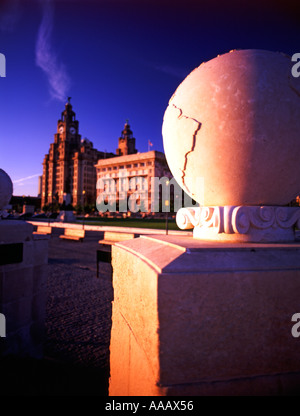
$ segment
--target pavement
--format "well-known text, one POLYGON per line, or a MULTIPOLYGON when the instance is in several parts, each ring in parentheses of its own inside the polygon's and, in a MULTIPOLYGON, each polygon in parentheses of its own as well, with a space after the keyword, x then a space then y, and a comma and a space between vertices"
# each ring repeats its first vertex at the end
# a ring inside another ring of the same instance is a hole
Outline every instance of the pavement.
POLYGON ((8 357, 0 359, 0 396, 108 396, 108 387, 110 370, 109 365, 109 352, 113 290, 111 276, 111 266, 105 262, 100 265, 100 273, 97 279, 96 251, 99 247, 98 241, 103 238, 103 232, 86 231, 86 237, 82 243, 76 241, 59 239, 59 235, 63 233, 63 228, 54 228, 53 234, 49 241, 49 251, 46 314, 46 327, 44 355, 44 359, 40 360, 16 357, 8 357))
POLYGON ((86 232, 86 237, 83 242, 59 239, 63 229, 54 229, 54 233, 49 240, 49 251, 46 312, 46 335, 44 353, 44 359, 38 360, 27 358, 8 357, 0 361, 1 369, 1 384, 0 395, 89 395, 108 396, 109 368, 109 352, 111 321, 111 312, 113 293, 110 264, 101 263, 99 277, 96 276, 96 251, 99 247, 98 240, 104 237, 102 232, 86 232))

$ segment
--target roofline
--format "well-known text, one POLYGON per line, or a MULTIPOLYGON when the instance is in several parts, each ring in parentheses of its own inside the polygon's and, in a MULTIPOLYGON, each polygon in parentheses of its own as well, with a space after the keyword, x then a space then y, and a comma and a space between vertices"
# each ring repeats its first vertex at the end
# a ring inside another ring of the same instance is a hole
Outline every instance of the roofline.
POLYGON ((153 150, 153 151, 138 153, 127 155, 118 156, 110 158, 100 159, 98 159, 96 166, 110 165, 131 162, 137 160, 141 160, 153 158, 158 157, 163 157, 165 160, 165 154, 162 152, 157 151, 153 150))

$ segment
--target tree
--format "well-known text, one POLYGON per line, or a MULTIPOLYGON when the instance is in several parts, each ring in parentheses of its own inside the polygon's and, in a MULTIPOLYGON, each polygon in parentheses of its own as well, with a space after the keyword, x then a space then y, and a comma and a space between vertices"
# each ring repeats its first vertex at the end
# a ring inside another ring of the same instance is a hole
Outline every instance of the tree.
POLYGON ((66 205, 65 201, 63 201, 63 202, 60 206, 60 210, 63 211, 74 211, 74 207, 70 204, 66 205))
POLYGON ((83 206, 82 208, 81 204, 76 204, 78 205, 75 205, 74 209, 77 215, 80 215, 83 211, 83 206))
POLYGON ((45 204, 42 208, 42 212, 43 210, 46 214, 50 209, 49 208, 49 204, 45 204))

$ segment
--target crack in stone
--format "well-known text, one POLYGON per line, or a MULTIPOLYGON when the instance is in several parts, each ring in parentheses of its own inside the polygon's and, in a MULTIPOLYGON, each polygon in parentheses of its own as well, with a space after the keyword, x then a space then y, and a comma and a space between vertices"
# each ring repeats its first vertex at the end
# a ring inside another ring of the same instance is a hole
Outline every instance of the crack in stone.
POLYGON ((189 193, 191 193, 188 187, 185 182, 186 170, 188 159, 188 155, 194 151, 196 143, 196 137, 202 126, 202 123, 195 119, 191 117, 184 115, 182 109, 181 109, 174 104, 172 102, 172 106, 178 110, 179 110, 180 114, 179 113, 178 119, 185 118, 193 121, 197 123, 197 127, 194 132, 192 138, 192 145, 191 150, 185 153, 185 160, 184 165, 182 170, 181 168, 182 173, 182 177, 181 178, 184 185, 189 193))

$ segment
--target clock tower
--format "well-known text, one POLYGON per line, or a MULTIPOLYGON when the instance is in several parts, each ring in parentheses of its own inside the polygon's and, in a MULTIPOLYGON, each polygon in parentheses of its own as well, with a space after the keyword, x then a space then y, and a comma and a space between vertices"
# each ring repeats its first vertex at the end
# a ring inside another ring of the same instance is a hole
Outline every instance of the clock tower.
POLYGON ((81 205, 96 203, 96 172, 95 165, 99 158, 103 157, 100 152, 93 148, 93 143, 87 139, 81 139, 79 132, 79 123, 73 110, 70 101, 71 97, 69 97, 61 116, 57 123, 57 130, 54 136, 54 142, 50 144, 49 152, 45 156, 43 163, 42 188, 42 206, 50 204, 56 205, 71 200, 72 206, 81 205))
POLYGON ((57 133, 60 137, 60 140, 64 140, 74 144, 80 143, 81 136, 78 134, 79 128, 79 124, 78 119, 77 121, 75 117, 75 113, 72 109, 72 106, 70 102, 71 98, 72 97, 68 97, 68 101, 65 106, 65 110, 61 114, 61 118, 57 124, 57 133))

